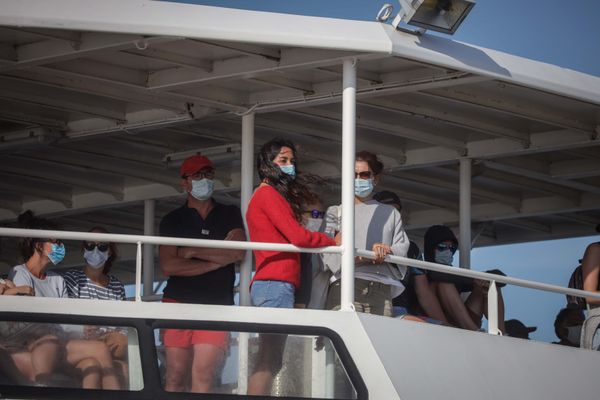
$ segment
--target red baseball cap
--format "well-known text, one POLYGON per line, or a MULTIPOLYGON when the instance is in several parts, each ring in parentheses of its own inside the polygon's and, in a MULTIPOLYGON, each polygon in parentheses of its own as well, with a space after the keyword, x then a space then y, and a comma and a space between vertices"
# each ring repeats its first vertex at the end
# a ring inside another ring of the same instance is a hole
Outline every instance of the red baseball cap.
POLYGON ((195 155, 185 159, 180 168, 180 176, 185 177, 189 175, 192 175, 206 168, 213 168, 213 163, 207 157, 200 155, 195 155))

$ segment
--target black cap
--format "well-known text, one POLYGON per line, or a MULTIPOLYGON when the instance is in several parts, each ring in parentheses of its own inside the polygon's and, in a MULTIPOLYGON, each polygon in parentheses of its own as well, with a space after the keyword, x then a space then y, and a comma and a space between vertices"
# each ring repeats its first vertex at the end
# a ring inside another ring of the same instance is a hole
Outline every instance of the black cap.
POLYGON ((529 339, 529 333, 536 331, 538 327, 528 327, 523 324, 520 320, 514 319, 510 319, 505 322, 506 335, 508 336, 526 339, 529 339))

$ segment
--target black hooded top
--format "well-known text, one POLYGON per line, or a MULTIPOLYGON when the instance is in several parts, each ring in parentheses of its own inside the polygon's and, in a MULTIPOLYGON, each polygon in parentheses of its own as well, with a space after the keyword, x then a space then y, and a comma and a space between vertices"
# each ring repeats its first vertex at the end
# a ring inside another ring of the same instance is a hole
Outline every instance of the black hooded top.
MULTIPOLYGON (((458 241, 451 229, 443 225, 434 225, 427 230, 424 236, 424 261, 435 262, 435 247, 439 244, 445 241, 452 241, 458 248, 458 241)), ((473 286, 473 279, 439 272, 435 271, 428 271, 427 274, 429 279, 434 282, 443 282, 455 284, 460 292, 471 291, 473 286)))

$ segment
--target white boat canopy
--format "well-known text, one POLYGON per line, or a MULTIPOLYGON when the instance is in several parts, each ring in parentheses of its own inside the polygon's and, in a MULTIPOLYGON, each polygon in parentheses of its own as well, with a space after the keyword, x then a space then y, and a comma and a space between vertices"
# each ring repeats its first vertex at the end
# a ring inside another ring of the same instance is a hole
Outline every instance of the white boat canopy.
MULTIPOLYGON (((157 1, 3 0, 0 14, 0 222, 12 227, 18 214, 27 209, 58 219, 65 230, 84 231, 101 224, 114 233, 153 234, 154 221, 184 202, 179 186, 178 167, 185 156, 201 152, 217 162, 217 199, 240 204, 242 116, 253 114, 256 147, 277 135, 291 139, 299 146, 300 169, 322 176, 328 182, 320 191, 325 205, 340 203, 342 96, 342 62, 357 60, 356 149, 377 152, 387 169, 379 188, 397 192, 403 201, 402 215, 410 238, 419 242, 427 226, 440 223, 459 226, 459 187, 470 188, 468 221, 472 220, 473 246, 478 246, 578 236, 592 234, 600 216, 600 78, 427 34, 418 36, 396 31, 386 24, 237 10, 157 1)), ((3 272, 17 260, 16 242, 3 239, 0 260, 3 272)), ((131 281, 136 250, 123 249, 120 273, 123 280, 131 281)), ((79 251, 73 251, 66 268, 80 263, 79 251)))

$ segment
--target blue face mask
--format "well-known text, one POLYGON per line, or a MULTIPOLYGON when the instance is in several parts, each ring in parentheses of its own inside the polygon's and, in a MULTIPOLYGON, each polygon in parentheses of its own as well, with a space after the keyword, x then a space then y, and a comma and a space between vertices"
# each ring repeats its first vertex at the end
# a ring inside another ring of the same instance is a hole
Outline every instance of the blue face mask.
POLYGON ((190 193, 193 197, 199 200, 207 200, 212 196, 214 188, 214 184, 213 180, 207 179, 206 178, 199 180, 192 180, 192 189, 190 193))
POLYGON ((373 181, 373 179, 355 179, 355 195, 361 198, 365 198, 371 194, 374 188, 373 181))
POLYGON ((295 169, 295 165, 291 164, 292 165, 287 165, 279 166, 282 172, 286 174, 292 176, 290 177, 295 177, 296 174, 295 169))
POLYGON ((452 250, 449 249, 441 251, 436 249, 435 252, 435 262, 441 264, 449 266, 451 266, 453 261, 453 254, 452 250))
POLYGON ((58 264, 64 259, 66 252, 64 245, 62 244, 53 243, 51 249, 51 250, 47 255, 49 259, 52 263, 53 265, 57 265, 58 264))

